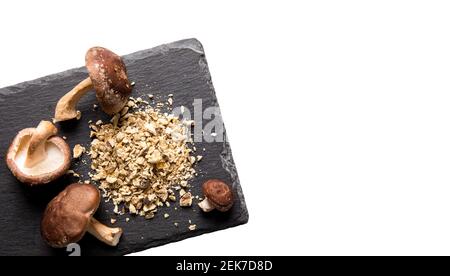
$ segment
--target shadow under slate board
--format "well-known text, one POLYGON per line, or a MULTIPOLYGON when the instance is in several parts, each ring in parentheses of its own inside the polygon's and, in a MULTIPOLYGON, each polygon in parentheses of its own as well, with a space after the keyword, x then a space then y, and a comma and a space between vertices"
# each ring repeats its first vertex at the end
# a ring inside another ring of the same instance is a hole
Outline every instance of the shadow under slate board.
MULTIPOLYGON (((52 118, 57 100, 87 76, 87 70, 83 67, 0 89, 0 151, 2 158, 0 165, 0 243, 0 255, 67 255, 66 249, 53 249, 46 245, 40 235, 40 223, 43 212, 48 202, 69 184, 77 181, 77 177, 65 176, 53 183, 39 187, 27 187, 16 180, 6 166, 5 157, 8 146, 17 132, 24 128, 37 126, 40 120, 52 118)), ((81 255, 123 255, 210 232, 243 224, 248 221, 248 213, 229 145, 224 134, 225 142, 196 142, 195 146, 203 159, 196 166, 199 175, 190 180, 191 189, 194 195, 202 195, 201 186, 204 181, 210 178, 221 179, 232 185, 236 200, 235 204, 229 212, 223 213, 216 212, 204 213, 195 204, 190 208, 179 208, 178 201, 170 207, 160 207, 154 219, 148 220, 142 217, 129 215, 115 216, 111 202, 102 202, 94 217, 109 226, 111 217, 118 219, 114 226, 123 227, 124 233, 117 247, 108 247, 88 234, 80 241, 81 255), (198 227, 193 232, 187 228, 192 223, 198 227), (170 215, 166 220, 162 215, 166 213, 170 215), (177 228, 173 222, 179 223, 177 228)), ((174 106, 184 106, 192 110, 194 99, 202 99, 203 109, 218 105, 202 46, 196 39, 187 39, 124 56, 130 81, 135 82, 132 95, 148 100, 148 94, 153 94, 155 98, 153 103, 166 101, 169 94, 173 94, 174 106)), ((82 120, 58 123, 59 136, 66 136, 70 148, 79 143, 88 148, 90 143, 88 121, 107 120, 111 119, 100 110, 94 110, 93 105, 96 101, 95 92, 90 92, 79 102, 78 109, 82 111, 82 120)), ((79 160, 73 160, 71 169, 82 175, 82 180, 87 179, 90 166, 89 157, 84 153, 85 164, 79 160)), ((211 120, 203 119, 203 126, 211 120)))

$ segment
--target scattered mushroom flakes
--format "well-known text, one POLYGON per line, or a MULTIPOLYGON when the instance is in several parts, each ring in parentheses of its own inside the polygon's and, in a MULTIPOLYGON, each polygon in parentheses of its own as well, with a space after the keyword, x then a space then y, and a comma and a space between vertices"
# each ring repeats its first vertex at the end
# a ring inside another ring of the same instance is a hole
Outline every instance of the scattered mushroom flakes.
POLYGON ((71 175, 74 177, 80 178, 80 175, 73 170, 68 170, 66 173, 66 174, 71 175))
POLYGON ((97 181, 104 197, 113 202, 115 206, 114 212, 118 214, 124 213, 119 211, 119 205, 124 207, 131 214, 143 216, 148 219, 153 218, 158 208, 165 205, 170 206, 169 201, 176 201, 174 190, 188 186, 188 180, 192 178, 196 172, 193 166, 196 160, 188 146, 191 141, 187 134, 189 126, 175 116, 168 114, 163 114, 149 106, 147 102, 131 98, 123 111, 117 124, 98 122, 90 125, 93 138, 89 152, 92 162, 90 175, 92 180, 97 181), (137 107, 145 103, 143 108, 137 107))
POLYGON ((85 151, 86 150, 85 147, 81 146, 80 144, 76 144, 73 149, 73 157, 76 159, 80 157, 85 151))
POLYGON ((192 231, 196 230, 196 224, 192 224, 191 225, 190 224, 188 228, 191 232, 192 231))
POLYGON ((185 193, 181 196, 180 201, 180 206, 183 207, 188 207, 192 206, 192 196, 190 192, 186 192, 188 193, 185 193))

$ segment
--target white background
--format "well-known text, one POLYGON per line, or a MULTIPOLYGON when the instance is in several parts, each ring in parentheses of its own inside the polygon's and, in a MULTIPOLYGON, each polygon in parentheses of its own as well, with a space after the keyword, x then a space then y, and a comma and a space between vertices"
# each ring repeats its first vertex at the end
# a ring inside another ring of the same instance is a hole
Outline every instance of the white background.
POLYGON ((0 1, 0 86, 6 86, 83 65, 85 50, 92 46, 101 45, 124 54, 185 38, 196 37, 203 43, 250 213, 250 222, 246 225, 190 239, 141 252, 147 255, 347 255, 450 254, 450 15, 449 1, 216 1, 42 1, 0 1))

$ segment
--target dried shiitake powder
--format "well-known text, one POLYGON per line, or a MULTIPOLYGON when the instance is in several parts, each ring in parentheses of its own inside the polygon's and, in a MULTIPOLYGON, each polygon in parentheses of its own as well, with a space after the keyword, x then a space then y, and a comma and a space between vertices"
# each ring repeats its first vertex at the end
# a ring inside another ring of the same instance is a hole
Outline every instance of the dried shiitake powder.
POLYGON ((91 159, 91 171, 89 175, 93 181, 97 182, 107 201, 112 200, 115 206, 114 210, 116 214, 132 213, 150 219, 154 217, 158 207, 165 205, 169 206, 168 201, 176 201, 174 190, 188 187, 188 181, 196 174, 193 166, 197 161, 187 144, 193 142, 187 133, 193 121, 182 121, 173 115, 161 112, 157 109, 153 109, 145 100, 131 98, 126 107, 118 114, 113 117, 110 123, 104 123, 100 121, 90 124, 92 141, 89 152, 91 159))

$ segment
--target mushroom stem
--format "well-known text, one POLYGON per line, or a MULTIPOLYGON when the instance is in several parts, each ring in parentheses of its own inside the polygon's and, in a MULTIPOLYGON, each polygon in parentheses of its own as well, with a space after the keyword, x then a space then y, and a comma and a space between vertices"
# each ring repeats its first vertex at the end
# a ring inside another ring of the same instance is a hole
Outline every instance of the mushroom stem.
POLYGON ((116 246, 118 243, 123 232, 124 231, 120 228, 112 228, 105 226, 107 225, 102 224, 94 218, 92 217, 88 226, 87 231, 98 239, 107 244, 111 246, 116 246))
POLYGON ((197 205, 205 212, 209 212, 215 209, 215 208, 208 199, 208 198, 204 197, 206 198, 197 205))
POLYGON ((57 129, 51 122, 47 121, 41 121, 33 133, 30 140, 25 161, 25 167, 30 168, 42 161, 47 157, 47 153, 45 148, 46 146, 46 142, 50 136, 56 135, 57 129))
POLYGON ((75 87, 61 98, 58 102, 56 106, 55 112, 54 121, 55 122, 63 121, 72 119, 77 118, 81 115, 81 112, 76 109, 76 107, 79 101, 86 93, 88 91, 93 88, 92 80, 88 77, 75 86, 75 87))

